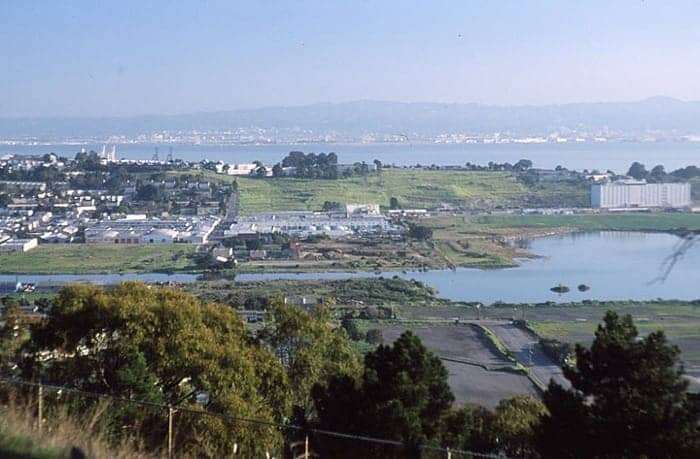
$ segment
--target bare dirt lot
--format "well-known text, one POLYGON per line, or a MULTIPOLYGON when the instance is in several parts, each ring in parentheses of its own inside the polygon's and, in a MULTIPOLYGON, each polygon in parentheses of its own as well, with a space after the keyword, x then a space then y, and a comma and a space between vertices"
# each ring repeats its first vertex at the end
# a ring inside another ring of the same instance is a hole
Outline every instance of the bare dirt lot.
POLYGON ((442 360, 449 373, 449 383, 458 403, 472 403, 494 408, 501 399, 521 394, 537 395, 537 391, 525 375, 504 371, 491 371, 475 365, 455 362, 466 361, 478 362, 490 368, 509 367, 512 363, 493 351, 489 342, 474 328, 468 325, 453 325, 407 326, 393 325, 382 330, 385 342, 390 343, 399 337, 401 333, 409 329, 421 338, 425 346, 437 355, 452 360, 442 360))

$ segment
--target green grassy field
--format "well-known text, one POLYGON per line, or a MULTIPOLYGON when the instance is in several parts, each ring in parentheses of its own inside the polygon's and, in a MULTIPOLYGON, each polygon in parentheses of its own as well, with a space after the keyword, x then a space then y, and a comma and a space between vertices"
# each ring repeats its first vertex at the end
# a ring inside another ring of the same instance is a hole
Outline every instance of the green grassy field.
POLYGON ((534 330, 541 336, 568 342, 578 342, 588 344, 592 341, 596 329, 606 311, 613 310, 620 314, 631 314, 640 333, 643 336, 659 329, 664 330, 670 341, 681 348, 683 360, 692 365, 700 365, 700 305, 687 302, 665 301, 655 301, 653 302, 609 302, 599 306, 574 306, 566 307, 536 308, 528 311, 529 320, 534 330))
POLYGON ((237 181, 241 194, 240 199, 241 213, 246 214, 268 211, 299 210, 319 210, 325 201, 334 201, 344 203, 377 203, 387 207, 391 197, 396 197, 402 206, 408 208, 430 208, 444 204, 477 208, 493 208, 498 206, 541 205, 561 201, 563 206, 583 206, 588 204, 588 190, 584 185, 554 184, 530 188, 517 181, 512 174, 499 172, 440 171, 419 170, 386 169, 380 174, 331 180, 318 180, 287 178, 261 179, 225 176, 206 171, 196 173, 205 179, 223 182, 237 181))
POLYGON ((195 251, 196 247, 192 245, 177 244, 172 245, 125 246, 73 244, 75 245, 42 245, 31 251, 23 253, 0 254, 0 273, 50 274, 54 273, 75 274, 129 272, 173 271, 184 270, 191 266, 189 255, 195 251))
POLYGON ((693 230, 700 230, 700 214, 680 213, 629 213, 625 214, 561 215, 503 215, 483 216, 475 218, 473 223, 484 229, 513 228, 573 228, 586 231, 603 230, 638 231, 670 231, 682 229, 693 230))

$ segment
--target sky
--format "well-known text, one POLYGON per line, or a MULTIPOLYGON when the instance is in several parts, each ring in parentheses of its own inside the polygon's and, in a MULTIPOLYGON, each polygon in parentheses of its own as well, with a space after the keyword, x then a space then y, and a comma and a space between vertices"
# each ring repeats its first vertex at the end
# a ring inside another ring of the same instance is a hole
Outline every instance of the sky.
POLYGON ((360 100, 423 101, 509 105, 636 100, 658 95, 700 101, 700 1, 597 1, 459 0, 451 1, 371 0, 144 1, 97 2, 93 1, 3 0, 0 4, 0 117, 63 116, 116 116, 183 113, 360 100))

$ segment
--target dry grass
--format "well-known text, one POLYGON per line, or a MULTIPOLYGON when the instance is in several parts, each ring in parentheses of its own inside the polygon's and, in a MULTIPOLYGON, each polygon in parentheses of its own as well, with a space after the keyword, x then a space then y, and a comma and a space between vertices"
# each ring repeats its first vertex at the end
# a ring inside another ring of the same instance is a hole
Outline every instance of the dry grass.
POLYGON ((124 459, 128 458, 145 459, 159 458, 165 456, 143 453, 134 439, 126 439, 115 444, 108 440, 107 432, 102 420, 102 415, 109 406, 105 404, 99 405, 90 412, 78 419, 69 415, 66 410, 56 409, 43 419, 41 432, 39 431, 36 416, 36 403, 32 401, 22 401, 10 396, 8 401, 0 407, 0 457, 15 458, 59 459, 71 457, 71 448, 78 448, 90 459, 124 459))

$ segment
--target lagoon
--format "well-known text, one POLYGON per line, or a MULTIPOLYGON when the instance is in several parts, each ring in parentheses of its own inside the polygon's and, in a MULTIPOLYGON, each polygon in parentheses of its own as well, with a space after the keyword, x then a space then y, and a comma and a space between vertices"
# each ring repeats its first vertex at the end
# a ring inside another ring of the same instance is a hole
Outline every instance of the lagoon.
MULTIPOLYGON (((500 301, 511 303, 552 301, 563 302, 588 300, 665 299, 693 300, 700 298, 700 248, 694 244, 677 263, 665 279, 661 279, 668 258, 683 240, 677 236, 665 233, 599 231, 548 237, 527 241, 530 250, 540 258, 523 260, 520 266, 513 268, 485 270, 463 268, 422 272, 349 273, 345 272, 303 273, 269 273, 241 274, 236 277, 237 281, 249 281, 283 279, 343 279, 356 277, 397 276, 418 280, 437 289, 440 296, 457 301, 477 301, 488 304, 500 301), (565 294, 552 293, 549 288, 559 284, 567 285, 572 291, 565 294), (576 287, 580 284, 591 286, 589 291, 579 292, 576 287)), ((45 275, 1 275, 1 283, 33 282, 39 285, 84 282, 111 284, 129 280, 139 280, 147 282, 192 282, 198 278, 193 274, 174 274, 149 273, 145 274, 45 275)))

